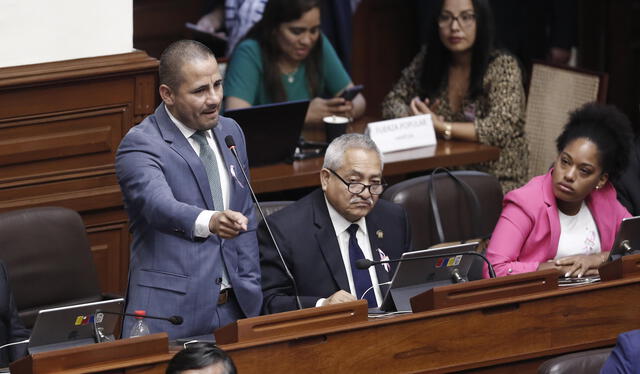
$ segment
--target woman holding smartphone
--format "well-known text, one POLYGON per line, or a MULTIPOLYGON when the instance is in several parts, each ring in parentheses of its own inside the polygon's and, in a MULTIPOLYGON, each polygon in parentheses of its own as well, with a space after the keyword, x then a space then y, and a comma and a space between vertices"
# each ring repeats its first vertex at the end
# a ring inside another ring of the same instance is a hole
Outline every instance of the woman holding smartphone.
POLYGON ((304 123, 321 123, 323 117, 333 115, 345 116, 352 119, 360 117, 364 112, 366 103, 363 96, 359 93, 350 100, 340 97, 341 93, 353 85, 330 42, 320 31, 320 0, 270 0, 266 6, 263 17, 249 32, 244 41, 239 44, 233 54, 226 72, 224 82, 226 109, 237 109, 269 103, 307 99, 311 100, 304 123))
POLYGON ((486 0, 439 0, 434 9, 428 41, 410 65, 402 73, 401 77, 383 103, 383 117, 392 118, 431 113, 436 133, 444 139, 456 139, 479 142, 501 148, 500 158, 495 161, 468 167, 493 174, 500 180, 503 191, 507 192, 522 185, 527 180, 528 150, 524 134, 525 99, 521 70, 516 58, 507 53, 493 49, 493 21, 490 6, 486 0))

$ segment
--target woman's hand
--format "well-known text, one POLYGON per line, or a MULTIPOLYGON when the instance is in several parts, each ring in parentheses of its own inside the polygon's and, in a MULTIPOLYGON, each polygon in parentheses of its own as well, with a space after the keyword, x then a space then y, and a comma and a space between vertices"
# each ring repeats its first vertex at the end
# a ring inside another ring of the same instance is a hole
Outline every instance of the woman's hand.
POLYGON ((429 99, 427 98, 423 101, 418 97, 414 97, 410 102, 409 106, 413 115, 415 115, 434 114, 429 107, 429 99))
POLYGON ((430 114, 434 125, 434 128, 438 134, 442 134, 445 130, 444 117, 436 114, 435 112, 439 104, 438 99, 431 107, 429 106, 430 102, 428 98, 423 101, 418 97, 416 97, 411 100, 410 104, 410 108, 413 115, 421 115, 430 114))
POLYGON ((587 275, 598 275, 598 268, 607 258, 609 254, 608 252, 585 255, 577 255, 561 258, 554 261, 554 264, 563 272, 565 277, 581 277, 587 275))
POLYGON ((353 110, 353 105, 352 103, 341 98, 337 97, 337 98, 326 99, 320 98, 315 98, 311 101, 306 115, 305 122, 306 123, 316 124, 321 123, 324 117, 333 115, 344 116, 348 118, 352 118, 351 113, 353 110))

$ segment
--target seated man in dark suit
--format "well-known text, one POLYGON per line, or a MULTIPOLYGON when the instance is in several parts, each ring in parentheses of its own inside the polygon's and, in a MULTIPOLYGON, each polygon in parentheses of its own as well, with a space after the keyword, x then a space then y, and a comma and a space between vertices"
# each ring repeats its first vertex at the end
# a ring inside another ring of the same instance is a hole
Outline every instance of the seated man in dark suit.
MULTIPOLYGON (((354 262, 363 257, 373 260, 396 258, 409 249, 410 236, 406 213, 402 207, 386 201, 378 201, 383 190, 382 173, 383 166, 380 152, 372 140, 360 134, 346 134, 334 140, 327 149, 322 170, 320 174, 321 187, 295 203, 269 216, 268 220, 280 249, 297 285, 298 294, 303 308, 326 305, 362 299, 368 300, 370 307, 379 306, 384 295, 384 285, 389 282, 393 274, 393 267, 388 265, 377 265, 365 270, 356 269, 354 262)), ((264 313, 274 313, 297 309, 293 284, 286 273, 263 222, 258 231, 264 300, 264 313)))
MULTIPOLYGON (((10 290, 8 276, 4 265, 0 260, 0 346, 14 342, 18 342, 29 338, 30 334, 29 330, 25 328, 18 315, 17 308, 10 290)), ((9 363, 18 359, 26 354, 26 344, 15 344, 17 345, 8 346, 0 350, 0 367, 7 367, 9 363)))

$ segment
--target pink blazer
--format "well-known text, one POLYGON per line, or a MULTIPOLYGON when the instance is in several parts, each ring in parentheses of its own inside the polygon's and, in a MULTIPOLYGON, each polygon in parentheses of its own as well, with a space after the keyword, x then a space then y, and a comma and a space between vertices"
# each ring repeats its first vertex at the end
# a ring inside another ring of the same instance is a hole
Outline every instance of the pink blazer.
MULTIPOLYGON (((540 263, 555 258, 560 236, 559 216, 555 197, 552 191, 551 171, 547 174, 535 177, 523 187, 508 193, 504 198, 501 216, 494 230, 486 253, 487 257, 494 267, 497 276, 536 271, 540 263)), ((622 218, 630 216, 629 212, 616 200, 616 191, 608 182, 603 188, 594 191, 587 197, 586 201, 598 229, 602 251, 610 251, 622 218)), ((483 276, 488 277, 486 265, 483 276)))

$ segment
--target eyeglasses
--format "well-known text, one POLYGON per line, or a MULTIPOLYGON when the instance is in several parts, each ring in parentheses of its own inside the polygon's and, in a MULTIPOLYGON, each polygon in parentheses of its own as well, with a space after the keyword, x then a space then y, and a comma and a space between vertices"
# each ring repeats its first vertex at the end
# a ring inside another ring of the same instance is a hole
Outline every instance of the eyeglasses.
POLYGON ((348 187, 348 191, 353 194, 360 194, 366 190, 367 188, 372 195, 381 195, 387 185, 385 183, 381 183, 366 185, 362 183, 356 182, 348 182, 346 181, 332 169, 327 169, 333 174, 342 182, 348 187))
POLYGON ((475 14, 471 12, 463 12, 457 17, 449 13, 443 13, 439 15, 437 21, 440 28, 445 28, 451 26, 454 20, 458 22, 461 27, 466 28, 470 27, 475 22, 476 18, 475 14))

